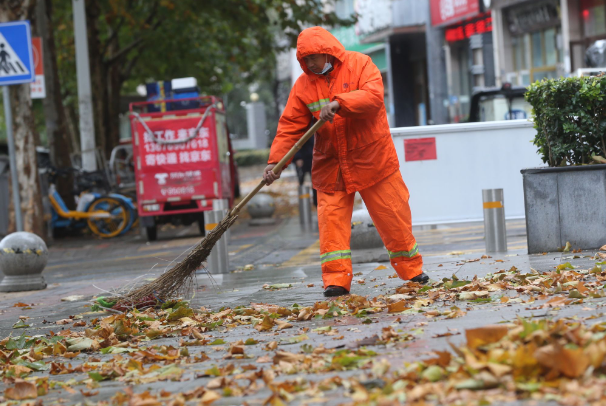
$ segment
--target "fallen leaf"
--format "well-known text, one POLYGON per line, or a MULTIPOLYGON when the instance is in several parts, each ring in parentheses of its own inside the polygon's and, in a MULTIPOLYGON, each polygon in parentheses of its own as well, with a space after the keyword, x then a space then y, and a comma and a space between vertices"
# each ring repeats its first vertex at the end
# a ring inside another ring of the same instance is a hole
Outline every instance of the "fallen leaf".
POLYGON ((274 364, 278 364, 283 361, 286 362, 291 363, 295 363, 299 361, 302 361, 305 357, 304 355, 300 354, 296 354, 284 351, 277 351, 273 359, 274 364))
POLYGON ((441 367, 436 365, 431 365, 433 366, 430 366, 421 374, 423 378, 431 382, 435 382, 440 380, 442 379, 444 375, 444 371, 441 367))
POLYGON ((273 361, 271 357, 264 355, 266 356, 262 356, 258 358, 257 358, 256 362, 259 363, 271 363, 273 361))
POLYGON ((398 302, 389 304, 387 305, 388 313, 395 313, 402 312, 411 308, 407 306, 407 302, 404 300, 398 302))
POLYGON ((535 351, 534 356, 539 363, 543 365, 556 370, 568 378, 576 378, 581 376, 586 370, 590 364, 590 360, 581 348, 572 349, 563 347, 557 344, 551 344, 540 348, 535 351))
POLYGON ((564 297, 560 296, 556 296, 551 299, 541 306, 544 307, 559 307, 571 303, 571 300, 568 300, 564 297))
POLYGON ((489 292, 485 291, 467 291, 465 292, 461 292, 459 295, 459 299, 462 300, 473 300, 483 298, 488 298, 489 296, 489 292))
POLYGON ((271 330, 275 323, 274 319, 272 319, 269 315, 265 315, 262 321, 256 324, 254 327, 256 330, 261 332, 271 330))
POLYGON ((380 265, 378 266, 373 270, 383 270, 388 268, 384 265, 380 265))
POLYGON ((63 325, 72 323, 73 320, 71 319, 63 319, 56 321, 55 324, 59 325, 63 325))
POLYGON ((293 327, 293 325, 283 320, 276 319, 275 322, 277 325, 277 330, 281 330, 291 328, 293 327))
POLYGON ((210 405, 214 402, 221 398, 221 394, 220 396, 217 392, 211 390, 207 390, 202 397, 200 401, 202 405, 207 406, 205 405, 210 405))
POLYGON ((30 305, 20 302, 16 303, 11 307, 30 307, 30 305))
POLYGON ((35 384, 31 382, 27 382, 22 380, 17 380, 14 387, 7 388, 4 393, 4 396, 8 399, 15 400, 34 399, 38 397, 38 392, 35 384))
POLYGON ((477 348, 477 347, 496 342, 500 340, 506 335, 508 331, 508 327, 504 326, 494 325, 483 327, 473 329, 469 329, 465 331, 467 341, 467 345, 471 348, 477 348))

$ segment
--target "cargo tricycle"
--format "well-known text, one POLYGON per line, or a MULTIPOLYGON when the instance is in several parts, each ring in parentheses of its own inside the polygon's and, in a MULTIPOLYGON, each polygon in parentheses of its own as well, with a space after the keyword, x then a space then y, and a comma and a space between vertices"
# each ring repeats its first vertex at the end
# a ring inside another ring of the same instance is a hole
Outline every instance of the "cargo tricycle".
POLYGON ((136 191, 140 221, 150 241, 157 240, 157 225, 165 223, 189 225, 195 222, 199 224, 200 231, 204 236, 205 230, 203 212, 213 208, 213 200, 226 200, 230 208, 238 190, 237 169, 235 165, 227 127, 223 102, 213 95, 188 99, 164 100, 167 105, 189 101, 187 109, 169 110, 157 108, 158 101, 130 103, 130 114, 136 191))

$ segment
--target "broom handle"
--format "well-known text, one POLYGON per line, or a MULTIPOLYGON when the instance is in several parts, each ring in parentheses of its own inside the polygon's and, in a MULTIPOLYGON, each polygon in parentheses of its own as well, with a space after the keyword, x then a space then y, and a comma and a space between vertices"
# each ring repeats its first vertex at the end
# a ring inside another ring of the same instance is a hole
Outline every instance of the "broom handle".
MULTIPOLYGON (((278 174, 302 147, 314 134, 318 130, 326 123, 322 120, 318 120, 303 136, 302 138, 297 141, 291 149, 276 165, 273 169, 274 174, 278 174)), ((245 198, 241 200, 239 204, 234 207, 228 215, 231 216, 238 214, 243 207, 266 185, 265 179, 260 182, 245 198)))

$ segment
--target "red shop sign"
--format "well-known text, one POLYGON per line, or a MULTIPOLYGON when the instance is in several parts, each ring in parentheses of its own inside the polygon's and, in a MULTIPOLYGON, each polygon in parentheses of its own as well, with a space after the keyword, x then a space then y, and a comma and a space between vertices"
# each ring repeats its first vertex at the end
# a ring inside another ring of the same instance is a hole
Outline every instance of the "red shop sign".
POLYGON ((433 26, 440 26, 455 23, 468 18, 478 15, 480 11, 479 0, 431 0, 431 18, 433 26))
POLYGON ((408 162, 412 161, 435 160, 437 159, 436 142, 436 138, 422 138, 418 139, 408 139, 404 140, 405 161, 408 162))
POLYGON ((490 12, 482 14, 480 17, 465 22, 459 25, 448 27, 445 31, 445 39, 449 42, 454 42, 467 39, 474 35, 492 32, 492 18, 490 12))

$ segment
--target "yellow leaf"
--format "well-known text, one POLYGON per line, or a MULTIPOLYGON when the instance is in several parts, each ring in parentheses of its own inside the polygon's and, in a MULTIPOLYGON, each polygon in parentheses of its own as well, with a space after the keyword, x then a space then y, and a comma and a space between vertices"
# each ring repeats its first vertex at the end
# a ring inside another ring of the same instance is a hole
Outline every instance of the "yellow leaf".
POLYGON ((373 270, 383 270, 388 268, 384 265, 380 265, 373 270))
POLYGON ((271 330, 275 323, 273 319, 267 315, 265 315, 262 321, 257 324, 254 328, 258 331, 263 332, 261 331, 266 331, 271 330))

